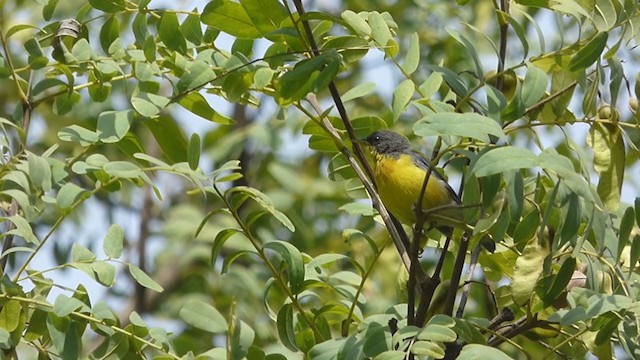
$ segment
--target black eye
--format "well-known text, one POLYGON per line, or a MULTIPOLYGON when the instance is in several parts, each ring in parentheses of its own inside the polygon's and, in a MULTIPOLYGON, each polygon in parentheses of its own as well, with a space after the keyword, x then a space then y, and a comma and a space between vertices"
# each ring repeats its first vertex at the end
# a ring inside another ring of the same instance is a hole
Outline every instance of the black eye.
POLYGON ((380 139, 380 136, 375 136, 374 140, 377 141, 381 140, 380 139))

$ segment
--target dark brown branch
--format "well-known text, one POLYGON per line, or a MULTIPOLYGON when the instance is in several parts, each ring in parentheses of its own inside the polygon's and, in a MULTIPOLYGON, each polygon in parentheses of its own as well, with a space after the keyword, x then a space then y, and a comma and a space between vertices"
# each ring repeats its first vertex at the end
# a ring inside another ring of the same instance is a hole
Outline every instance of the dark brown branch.
MULTIPOLYGON (((507 34, 508 30, 508 23, 506 19, 500 14, 498 14, 498 19, 500 27, 500 43, 498 64, 497 71, 498 76, 496 80, 496 87, 499 91, 503 91, 504 85, 504 77, 503 72, 505 64, 506 58, 507 42, 508 38, 507 34)), ((500 5, 501 9, 504 14, 509 14, 509 0, 500 0, 500 5)))
MULTIPOLYGON (((146 263, 147 243, 150 233, 150 223, 152 219, 152 212, 153 204, 151 187, 147 185, 144 189, 144 195, 142 207, 140 211, 140 216, 139 235, 137 244, 138 258, 138 265, 140 269, 146 273, 147 272, 146 263)), ((135 310, 141 314, 147 311, 145 298, 146 288, 135 281, 135 310)))
POLYGON ((474 249, 471 255, 469 268, 468 273, 467 281, 465 283, 465 287, 462 294, 457 310, 456 315, 457 318, 462 318, 463 316, 467 301, 470 291, 470 286, 467 285, 473 277, 479 256, 482 249, 482 247, 479 242, 474 249))

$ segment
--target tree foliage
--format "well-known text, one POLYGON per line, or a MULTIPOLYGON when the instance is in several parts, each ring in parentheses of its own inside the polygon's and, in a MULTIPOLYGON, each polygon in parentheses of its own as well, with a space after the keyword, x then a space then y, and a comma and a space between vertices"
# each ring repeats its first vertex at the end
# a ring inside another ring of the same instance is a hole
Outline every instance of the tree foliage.
POLYGON ((631 0, 422 2, 400 0, 387 5, 367 0, 308 4, 298 0, 210 0, 191 9, 164 7, 161 1, 91 0, 84 2, 4 1, 0 10, 0 117, 2 237, 0 300, 0 348, 6 357, 64 358, 307 359, 582 358, 589 352, 600 358, 640 358, 638 266, 640 255, 640 204, 637 180, 639 139, 637 54, 640 8, 631 0), (438 232, 400 226, 386 211, 373 185, 367 155, 357 140, 382 127, 405 133, 451 176, 462 195, 468 228, 447 238, 438 232), (489 239, 497 244, 495 253, 485 251, 478 243, 489 239), (424 252, 417 246, 423 236, 429 238, 424 252))

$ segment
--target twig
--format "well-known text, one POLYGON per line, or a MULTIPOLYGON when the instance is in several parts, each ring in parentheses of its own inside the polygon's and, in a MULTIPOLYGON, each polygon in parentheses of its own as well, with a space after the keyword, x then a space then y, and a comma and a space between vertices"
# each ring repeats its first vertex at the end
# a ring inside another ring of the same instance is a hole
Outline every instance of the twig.
MULTIPOLYGON (((478 243, 471 254, 470 263, 468 271, 468 275, 467 280, 464 284, 468 284, 473 277, 473 273, 475 272, 475 268, 482 248, 480 243, 478 243)), ((462 294, 457 310, 456 314, 456 318, 462 318, 464 313, 464 309, 466 306, 467 301, 470 291, 470 286, 466 286, 462 294)))
POLYGON ((464 233, 462 237, 460 242, 459 247, 451 277, 450 284, 445 302, 443 313, 447 315, 451 315, 453 310, 456 294, 458 289, 458 285, 460 280, 462 271, 464 264, 469 243, 469 237, 468 233, 464 233))
POLYGON ((514 320, 514 314, 512 310, 510 308, 504 307, 500 313, 489 322, 488 329, 490 330, 494 330, 504 323, 505 322, 514 320))
MULTIPOLYGON (((140 215, 139 235, 137 244, 138 248, 138 265, 140 269, 146 273, 146 247, 150 232, 149 227, 152 216, 152 209, 153 205, 151 187, 147 184, 144 189, 144 197, 140 215)), ((145 298, 146 288, 136 281, 135 294, 135 309, 138 313, 142 313, 146 312, 146 300, 145 298)))
POLYGON ((305 324, 307 326, 312 329, 316 337, 322 341, 325 340, 324 335, 320 331, 316 325, 311 319, 298 300, 297 296, 294 294, 280 275, 280 273, 269 259, 259 241, 243 220, 238 213, 237 208, 233 207, 230 201, 222 190, 214 182, 213 188, 216 193, 222 200, 231 215, 240 228, 243 234, 249 241, 256 251, 256 253, 272 274, 275 281, 280 287, 293 306, 298 312, 300 317, 305 324))
MULTIPOLYGON (((416 220, 413 229, 413 237, 410 246, 411 267, 409 273, 408 289, 407 316, 408 325, 415 325, 415 291, 417 266, 419 266, 418 254, 420 241, 423 234, 423 229, 426 219, 426 215, 422 210, 422 205, 428 182, 432 174, 433 166, 429 166, 422 183, 418 198, 414 206, 414 216, 416 220)), ((429 292, 423 292, 421 300, 421 304, 427 300, 427 309, 431 300, 433 291, 429 292)), ((441 138, 438 137, 432 153, 432 159, 437 157, 441 144, 441 138)))
MULTIPOLYGON (((507 34, 508 30, 508 22, 501 16, 503 15, 498 14, 498 19, 500 26, 500 43, 498 64, 497 71, 498 76, 496 80, 496 86, 497 90, 502 92, 504 87, 504 76, 503 72, 505 64, 506 58, 506 54, 508 38, 507 34)), ((509 0, 500 0, 500 8, 504 14, 509 14, 509 0)))

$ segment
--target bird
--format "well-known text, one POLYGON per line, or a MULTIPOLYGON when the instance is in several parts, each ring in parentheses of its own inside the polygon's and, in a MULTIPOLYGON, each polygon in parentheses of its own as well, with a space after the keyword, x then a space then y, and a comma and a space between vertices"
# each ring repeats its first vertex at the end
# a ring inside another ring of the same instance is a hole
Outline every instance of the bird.
MULTIPOLYGON (((415 207, 431 164, 422 154, 414 150, 406 137, 396 132, 388 130, 378 130, 361 140, 370 150, 373 156, 374 178, 380 198, 388 211, 402 223, 411 226, 416 222, 415 207)), ((422 200, 421 209, 426 213, 424 228, 435 228, 445 235, 451 235, 454 228, 466 229, 461 199, 442 176, 437 171, 432 170, 428 179, 422 200)), ((495 246, 494 242, 481 241, 484 247, 491 251, 495 246)))

